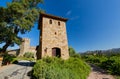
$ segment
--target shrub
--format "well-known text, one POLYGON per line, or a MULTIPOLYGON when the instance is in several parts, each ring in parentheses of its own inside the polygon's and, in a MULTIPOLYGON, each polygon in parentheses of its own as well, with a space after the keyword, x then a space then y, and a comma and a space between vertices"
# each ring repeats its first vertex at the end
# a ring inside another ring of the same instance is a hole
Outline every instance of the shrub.
POLYGON ((97 56, 99 55, 87 55, 81 57, 86 61, 90 63, 95 64, 106 70, 110 73, 116 75, 120 75, 120 55, 116 54, 111 55, 110 56, 108 55, 104 56, 106 55, 97 56))
POLYGON ((70 57, 76 57, 74 58, 78 57, 76 58, 81 58, 80 54, 79 53, 75 53, 77 52, 73 49, 75 48, 69 47, 69 53, 70 57))
POLYGON ((100 64, 108 59, 107 57, 103 56, 90 55, 85 55, 87 56, 82 57, 86 62, 91 63, 98 65, 100 65, 100 64))
POLYGON ((18 63, 18 59, 17 58, 13 58, 13 61, 12 59, 11 63, 16 64, 18 63))
POLYGON ((12 62, 15 57, 16 56, 8 55, 10 54, 5 54, 3 58, 3 65, 7 65, 5 64, 9 63, 7 64, 11 63, 12 63, 12 62))
POLYGON ((52 58, 48 57, 37 61, 33 68, 33 75, 38 79, 86 79, 86 78, 90 71, 90 67, 84 62, 80 59, 78 58, 71 58, 67 60, 63 60, 58 58, 52 58))
POLYGON ((109 71, 111 74, 120 75, 120 57, 114 56, 112 57, 111 57, 107 60, 101 63, 101 67, 109 71))
POLYGON ((68 79, 82 79, 86 79, 86 76, 89 74, 90 68, 87 64, 80 59, 78 58, 71 58, 65 62, 67 63, 65 64, 66 68, 70 69, 71 73, 70 71, 71 75, 70 73, 69 76, 70 78, 68 79), (73 77, 74 78, 72 78, 72 77, 73 77))
POLYGON ((26 52, 24 55, 24 57, 29 58, 34 58, 34 54, 31 52, 26 52))
POLYGON ((76 55, 76 51, 73 49, 75 48, 69 47, 69 55, 72 57, 75 53, 76 55))

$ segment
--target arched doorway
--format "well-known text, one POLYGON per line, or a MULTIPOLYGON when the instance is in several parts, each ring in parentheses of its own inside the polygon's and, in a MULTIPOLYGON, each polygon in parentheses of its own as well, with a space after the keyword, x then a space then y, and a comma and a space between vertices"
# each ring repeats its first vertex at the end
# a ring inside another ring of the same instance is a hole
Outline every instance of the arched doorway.
POLYGON ((60 48, 52 48, 52 56, 61 57, 61 52, 60 48))

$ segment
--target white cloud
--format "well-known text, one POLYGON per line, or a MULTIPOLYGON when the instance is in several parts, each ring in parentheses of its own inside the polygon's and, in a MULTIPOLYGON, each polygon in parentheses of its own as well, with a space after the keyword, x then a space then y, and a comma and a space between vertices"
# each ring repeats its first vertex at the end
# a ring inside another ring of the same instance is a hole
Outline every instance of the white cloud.
POLYGON ((80 18, 80 16, 75 16, 71 18, 69 19, 71 20, 75 20, 80 18))
POLYGON ((70 9, 68 12, 67 10, 66 16, 67 16, 71 15, 72 11, 70 9))

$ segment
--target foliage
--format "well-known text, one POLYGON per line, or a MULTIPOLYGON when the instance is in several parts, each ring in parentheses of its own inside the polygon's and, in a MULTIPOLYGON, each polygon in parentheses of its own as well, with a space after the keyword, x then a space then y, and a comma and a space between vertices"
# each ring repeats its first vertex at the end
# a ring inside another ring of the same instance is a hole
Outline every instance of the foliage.
POLYGON ((69 53, 70 57, 74 57, 81 58, 80 54, 77 54, 75 50, 73 49, 75 48, 69 47, 69 53))
POLYGON ((13 58, 13 61, 12 59, 11 63, 15 64, 19 63, 18 62, 17 58, 13 58))
POLYGON ((120 76, 115 76, 115 79, 120 79, 120 76))
POLYGON ((16 59, 17 61, 22 60, 34 61, 36 60, 33 58, 21 57, 16 57, 16 59))
POLYGON ((3 65, 6 65, 8 63, 12 63, 17 64, 19 60, 25 60, 32 61, 36 60, 32 57, 35 56, 31 53, 27 53, 26 52, 25 57, 16 57, 12 55, 6 54, 3 55, 3 65))
POLYGON ((73 49, 75 48, 69 47, 69 55, 72 56, 77 52, 73 49))
POLYGON ((0 57, 3 57, 5 55, 2 53, 0 53, 0 57))
POLYGON ((86 55, 83 57, 82 55, 82 57, 85 61, 89 63, 93 63, 97 65, 99 65, 99 63, 103 63, 102 62, 107 60, 108 59, 104 56, 100 56, 92 55, 86 55))
POLYGON ((5 44, 1 50, 0 51, 1 52, 5 52, 9 45, 10 46, 14 46, 12 45, 17 44, 19 45, 21 42, 21 37, 18 36, 19 33, 24 34, 27 32, 29 32, 34 25, 34 24, 37 20, 39 15, 39 12, 43 11, 38 7, 39 4, 43 2, 43 0, 12 0, 12 2, 7 4, 7 6, 5 7, 0 7, 0 45, 1 43, 5 43, 5 44))
POLYGON ((10 54, 5 54, 3 58, 3 65, 6 65, 8 63, 12 63, 15 57, 16 56, 8 55, 10 54))
POLYGON ((112 57, 111 57, 107 60, 101 63, 101 67, 107 70, 112 74, 120 75, 120 57, 114 56, 112 57))
POLYGON ((112 54, 110 55, 100 55, 102 56, 98 55, 86 55, 82 56, 83 59, 88 62, 91 63, 95 64, 106 70, 110 73, 116 75, 120 75, 119 71, 120 73, 120 55, 118 54, 112 54))
POLYGON ((26 52, 24 55, 24 57, 29 58, 34 58, 34 53, 30 52, 26 52))
POLYGON ((48 57, 37 61, 33 68, 33 75, 38 79, 86 79, 87 75, 89 74, 90 68, 87 64, 80 59, 78 58, 71 58, 67 60, 63 60, 58 58, 52 58, 48 57))

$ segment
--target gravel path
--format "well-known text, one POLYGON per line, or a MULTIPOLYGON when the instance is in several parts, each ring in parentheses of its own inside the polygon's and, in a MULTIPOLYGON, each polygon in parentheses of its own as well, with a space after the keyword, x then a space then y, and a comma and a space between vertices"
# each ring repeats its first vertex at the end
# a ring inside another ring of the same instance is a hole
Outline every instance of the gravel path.
POLYGON ((88 78, 86 79, 116 79, 111 75, 107 74, 107 72, 100 68, 94 65, 91 65, 92 70, 91 73, 90 73, 88 78))
POLYGON ((28 72, 32 70, 32 66, 30 65, 33 65, 33 62, 28 61, 24 60, 21 61, 20 60, 18 64, 14 64, 6 66, 2 68, 0 68, 0 79, 30 79, 30 76, 28 76, 28 72))

